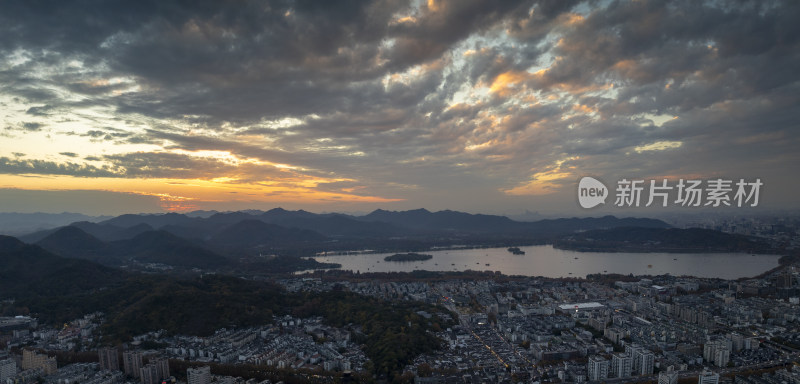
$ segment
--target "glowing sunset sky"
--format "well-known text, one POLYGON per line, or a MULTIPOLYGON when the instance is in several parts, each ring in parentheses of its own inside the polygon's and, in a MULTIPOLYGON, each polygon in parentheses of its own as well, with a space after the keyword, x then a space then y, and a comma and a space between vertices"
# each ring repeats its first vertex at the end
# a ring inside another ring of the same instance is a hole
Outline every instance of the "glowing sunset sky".
POLYGON ((13 1, 0 1, 0 211, 78 211, 92 214, 194 209, 301 208, 314 211, 429 208, 488 213, 534 212, 577 213, 574 188, 581 175, 594 175, 608 179, 682 177, 760 178, 764 181, 763 206, 797 208, 800 184, 800 1, 498 1, 494 0, 412 1, 13 1))

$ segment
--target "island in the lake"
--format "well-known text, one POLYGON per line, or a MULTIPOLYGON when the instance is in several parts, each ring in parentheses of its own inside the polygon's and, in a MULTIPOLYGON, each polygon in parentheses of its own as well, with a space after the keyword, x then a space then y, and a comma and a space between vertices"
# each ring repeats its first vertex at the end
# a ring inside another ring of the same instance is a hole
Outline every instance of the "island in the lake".
POLYGON ((388 256, 383 259, 386 261, 395 261, 399 262, 414 261, 422 261, 431 259, 433 256, 428 254, 408 253, 402 254, 395 254, 391 256, 388 256))
POLYGON ((518 247, 510 247, 506 250, 511 253, 515 255, 525 255, 525 252, 523 251, 518 247))

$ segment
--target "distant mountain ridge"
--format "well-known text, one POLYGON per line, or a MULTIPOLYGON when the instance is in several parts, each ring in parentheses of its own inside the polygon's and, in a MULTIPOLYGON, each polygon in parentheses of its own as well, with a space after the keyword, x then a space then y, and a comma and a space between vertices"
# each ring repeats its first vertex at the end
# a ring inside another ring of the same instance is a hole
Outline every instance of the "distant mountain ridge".
MULTIPOLYGON (((187 239, 208 241, 210 245, 217 243, 231 243, 221 232, 227 228, 241 222, 253 220, 286 228, 317 232, 320 236, 311 236, 305 232, 306 239, 289 237, 287 241, 303 241, 313 238, 322 241, 325 237, 350 238, 424 237, 434 235, 472 234, 479 235, 510 235, 540 238, 580 231, 621 227, 639 227, 668 228, 668 224, 656 219, 614 217, 549 219, 532 222, 514 221, 505 216, 474 214, 447 210, 434 212, 423 209, 403 211, 390 211, 379 209, 361 217, 335 213, 316 214, 302 210, 292 211, 276 208, 268 211, 206 212, 192 217, 179 213, 156 214, 126 214, 97 223, 77 222, 70 225, 79 228, 103 241, 127 240, 150 230, 162 230, 187 239)), ((25 242, 36 242, 53 233, 55 229, 20 236, 25 242)), ((248 239, 242 239, 245 243, 253 243, 248 239)))
MULTIPOLYGON (((133 238, 106 242, 100 240, 76 226, 66 226, 55 231, 35 244, 57 255, 64 257, 88 260, 110 266, 119 266, 133 261, 141 263, 156 263, 184 267, 213 268, 221 267, 232 264, 229 260, 194 242, 174 235, 165 231, 146 231, 136 234, 133 238)), ((141 227, 140 223, 131 228, 141 227)))
MULTIPOLYGON (((331 237, 377 238, 386 237, 429 235, 433 233, 446 234, 460 233, 469 234, 505 234, 537 236, 547 236, 585 230, 610 228, 627 226, 665 228, 670 226, 661 220, 641 218, 618 218, 614 217, 549 219, 531 222, 514 221, 505 216, 474 214, 448 210, 433 212, 423 209, 403 211, 390 211, 379 209, 363 216, 354 216, 336 213, 317 214, 302 210, 292 211, 277 208, 267 211, 244 211, 219 213, 205 212, 201 215, 189 216, 177 213, 157 214, 126 214, 97 223, 83 222, 71 224, 104 241, 127 239, 149 230, 164 230, 181 237, 208 240, 212 239, 224 228, 246 220, 255 220, 284 227, 315 231, 324 236, 331 237)), ((50 230, 21 236, 24 241, 37 242, 54 231, 50 230)))
POLYGON ((140 262, 165 264, 182 267, 215 268, 229 266, 233 263, 226 258, 195 242, 174 235, 165 231, 158 230, 144 232, 129 240, 122 240, 112 243, 118 254, 130 259, 134 259, 140 262))
POLYGON ((481 234, 528 234, 536 236, 548 236, 564 234, 579 231, 620 227, 641 227, 664 228, 671 227, 666 223, 657 219, 639 218, 617 218, 613 216, 607 216, 596 218, 572 218, 548 219, 531 222, 519 222, 504 216, 473 214, 448 210, 433 212, 423 209, 408 211, 388 211, 379 209, 367 215, 356 219, 368 221, 379 221, 410 228, 429 230, 438 230, 448 232, 458 231, 481 234))
POLYGON ((158 214, 126 214, 96 223, 80 221, 64 227, 38 232, 19 237, 25 242, 37 244, 60 256, 94 261, 109 266, 131 265, 141 267, 153 263, 182 268, 212 269, 241 267, 240 263, 264 262, 263 256, 281 256, 270 260, 276 265, 300 267, 309 264, 309 260, 293 260, 285 257, 310 256, 323 251, 366 249, 390 251, 423 251, 431 247, 464 244, 479 246, 495 246, 551 243, 565 236, 585 231, 610 229, 622 227, 653 228, 670 228, 665 222, 652 219, 604 217, 552 219, 520 223, 503 216, 473 214, 448 210, 433 212, 423 209, 404 211, 376 210, 360 217, 336 213, 317 214, 301 210, 293 211, 276 208, 268 211, 206 212, 191 216, 176 213, 158 214))
POLYGON ((288 242, 313 242, 324 241, 326 237, 312 230, 292 228, 288 228, 254 219, 245 219, 223 229, 208 241, 213 244, 255 246, 267 244, 280 244, 288 242))
POLYGON ((183 214, 181 214, 170 212, 171 213, 159 214, 125 214, 100 222, 101 225, 109 225, 118 227, 127 228, 140 224, 146 224, 155 229, 159 229, 164 226, 169 225, 190 225, 193 223, 203 219, 198 217, 196 218, 191 218, 183 214))
POLYGON ((76 226, 71 225, 59 228, 35 244, 56 254, 63 257, 74 258, 89 260, 103 264, 110 265, 116 265, 116 260, 107 259, 101 260, 110 252, 108 243, 107 244, 76 226))
POLYGON ((109 219, 111 216, 90 216, 82 214, 65 212, 63 213, 30 213, 0 212, 0 234, 15 236, 60 227, 75 222, 80 221, 95 222, 109 219))
POLYGON ((460 230, 465 231, 498 231, 510 229, 520 224, 504 216, 499 216, 467 213, 447 210, 435 212, 431 212, 425 209, 419 209, 407 211, 388 211, 379 209, 359 218, 361 221, 385 222, 410 228, 446 231, 460 230))

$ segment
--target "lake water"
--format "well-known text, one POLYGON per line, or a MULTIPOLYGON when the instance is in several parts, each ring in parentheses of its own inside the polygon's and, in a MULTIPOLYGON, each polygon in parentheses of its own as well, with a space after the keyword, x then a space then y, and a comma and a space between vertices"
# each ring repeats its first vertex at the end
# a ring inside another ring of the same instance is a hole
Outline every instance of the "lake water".
POLYGON ((318 261, 342 264, 342 269, 363 272, 407 272, 415 270, 444 271, 462 271, 466 270, 497 271, 507 275, 518 275, 552 277, 582 277, 594 273, 612 273, 642 275, 659 275, 668 273, 675 276, 685 275, 729 279, 754 276, 778 266, 779 255, 756 255, 737 253, 701 253, 697 254, 655 253, 625 253, 579 252, 555 249, 551 245, 519 247, 526 255, 513 255, 504 248, 444 250, 418 252, 434 256, 431 260, 411 262, 388 262, 383 259, 393 253, 323 256, 314 258, 318 261))

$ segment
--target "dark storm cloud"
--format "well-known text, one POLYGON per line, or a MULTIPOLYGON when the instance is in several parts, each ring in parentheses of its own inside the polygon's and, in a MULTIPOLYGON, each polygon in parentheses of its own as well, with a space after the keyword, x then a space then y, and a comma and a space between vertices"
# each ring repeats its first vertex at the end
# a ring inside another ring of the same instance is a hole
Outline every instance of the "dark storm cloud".
POLYGON ((28 132, 40 132, 45 125, 41 123, 35 122, 23 122, 18 124, 5 126, 5 130, 9 131, 28 132))
POLYGON ((124 131, 123 129, 108 127, 104 127, 104 130, 96 129, 90 129, 82 133, 78 133, 74 131, 60 132, 58 133, 68 136, 73 136, 86 137, 98 141, 117 141, 121 143, 130 143, 135 141, 135 137, 133 133, 124 131))
POLYGON ((122 155, 107 155, 102 158, 117 167, 125 170, 126 176, 133 177, 162 178, 208 178, 219 177, 233 171, 235 167, 217 160, 208 158, 195 158, 184 155, 165 153, 150 153, 139 152, 122 155))
MULTIPOLYGON (((598 108, 603 121, 578 124, 573 136, 564 130, 552 143, 566 145, 566 153, 589 156, 608 154, 625 155, 635 146, 663 140, 684 140, 688 143, 677 151, 682 155, 651 169, 660 171, 689 171, 682 163, 693 162, 698 173, 728 167, 734 148, 741 150, 739 159, 755 169, 770 162, 769 145, 785 146, 786 142, 750 142, 745 146, 732 144, 730 138, 743 137, 767 130, 784 132, 782 139, 797 144, 796 128, 786 120, 776 122, 775 115, 796 115, 797 87, 800 74, 790 69, 800 65, 797 24, 791 21, 798 19, 800 7, 793 2, 731 4, 729 9, 720 9, 701 2, 613 2, 607 8, 593 12, 584 21, 566 32, 553 51, 557 59, 543 75, 529 79, 533 87, 540 89, 559 89, 578 94, 610 82, 615 84, 616 96, 587 96, 579 99, 581 103, 598 108), (641 113, 676 115, 679 119, 661 127, 641 127, 641 113)), ((629 165, 619 158, 607 168, 615 172, 629 165)))
POLYGON ((35 116, 48 116, 51 109, 51 107, 44 105, 46 106, 36 107, 31 107, 25 112, 28 114, 35 116))
POLYGON ((43 124, 34 122, 25 122, 27 123, 23 123, 22 128, 26 131, 32 132, 39 131, 40 131, 43 126, 43 124))
MULTIPOLYGON (((37 86, 37 84, 32 84, 29 86, 23 86, 13 89, 13 94, 21 97, 26 101, 35 103, 40 102, 46 102, 53 99, 57 97, 57 95, 50 91, 42 89, 31 88, 31 86, 37 86)), ((4 88, 9 89, 14 85, 12 84, 6 84, 4 88)))
MULTIPOLYGON (((0 53, 7 64, 0 71, 0 92, 22 101, 28 118, 47 119, 81 108, 106 108, 138 130, 109 127, 105 120, 73 135, 97 142, 162 146, 165 150, 227 151, 239 157, 307 168, 305 175, 334 175, 359 180, 326 184, 319 189, 390 190, 389 182, 418 187, 433 196, 443 188, 508 189, 538 173, 572 167, 570 172, 660 174, 712 174, 728 170, 754 172, 797 160, 800 78, 800 3, 789 1, 515 1, 465 0, 424 2, 417 8, 406 0, 373 1, 268 1, 226 2, 100 1, 0 2, 0 53), (660 142, 671 142, 672 149, 643 151, 641 147, 660 142), (285 128, 276 123, 289 117, 294 122, 285 128)), ((84 175, 103 171, 132 177, 210 177, 227 173, 282 178, 273 168, 174 154, 138 152, 85 158, 108 163, 115 171, 5 160, 5 170, 40 169, 84 175)), ((19 131, 39 131, 45 126, 21 122, 8 125, 19 131)))
MULTIPOLYGON (((18 154, 15 159, 0 156, 0 173, 11 174, 67 175, 81 177, 169 178, 188 179, 211 179, 219 177, 236 177, 240 183, 267 179, 278 180, 283 179, 290 180, 301 179, 299 174, 278 169, 273 166, 250 164, 238 165, 218 159, 170 153, 150 152, 138 152, 121 155, 108 155, 101 157, 90 156, 83 160, 101 162, 106 164, 99 167, 92 165, 73 162, 56 162, 39 159, 19 159, 23 154, 18 154)), ((62 151, 61 155, 72 158, 79 157, 76 153, 62 151)))
POLYGON ((110 84, 94 85, 82 82, 78 83, 67 84, 67 89, 68 89, 74 92, 89 95, 102 95, 126 89, 129 85, 123 83, 115 84, 110 84))
POLYGON ((275 182, 281 182, 292 185, 310 176, 316 176, 314 172, 300 172, 284 169, 280 169, 272 165, 249 162, 241 163, 234 163, 223 159, 162 152, 137 152, 121 155, 106 155, 101 159, 111 164, 111 168, 116 169, 127 177, 150 178, 203 179, 207 180, 224 177, 230 178, 236 183, 250 183, 268 180, 275 182))
MULTIPOLYGON (((183 114, 205 114, 211 121, 253 119, 268 116, 332 112, 348 106, 366 92, 352 81, 374 80, 391 71, 397 71, 438 58, 455 43, 495 24, 514 11, 528 11, 525 3, 478 1, 441 2, 435 11, 422 12, 414 26, 392 24, 394 14, 410 10, 409 4, 400 1, 300 2, 196 2, 188 6, 159 2, 101 2, 89 4, 55 2, 39 10, 20 2, 7 3, 4 11, 6 30, 2 45, 10 52, 17 48, 48 50, 49 56, 78 57, 89 63, 103 59, 116 72, 138 76, 143 83, 157 91, 159 95, 128 95, 117 100, 121 112, 139 112, 161 117, 174 117, 183 114), (380 47, 387 40, 395 41, 391 47, 380 47)), ((91 86, 79 81, 69 83, 70 90, 91 95, 110 92, 123 86, 119 85, 91 86)))
POLYGON ((449 0, 433 2, 436 6, 426 7, 416 22, 398 23, 392 29, 392 35, 398 37, 394 46, 389 56, 392 62, 393 69, 401 69, 408 66, 440 57, 456 43, 473 34, 479 34, 494 26, 503 20, 509 15, 516 13, 527 13, 532 2, 521 1, 449 0))
MULTIPOLYGON (((753 2, 741 7, 725 10, 694 1, 644 1, 640 2, 614 2, 606 9, 592 13, 585 21, 567 32, 554 52, 563 58, 557 61, 539 85, 546 87, 561 84, 588 86, 607 79, 616 80, 625 85, 640 85, 664 82, 672 78, 675 88, 687 81, 696 80, 708 91, 717 91, 708 97, 716 100, 733 97, 747 97, 796 80, 798 75, 789 71, 798 56, 796 52, 800 29, 794 21, 800 16, 800 6, 793 2, 784 2, 773 8, 765 6, 766 2, 753 2)), ((693 100, 702 102, 697 107, 707 106, 709 101, 693 100)))
POLYGON ((26 160, 12 159, 5 157, 0 157, 0 173, 5 174, 33 174, 56 175, 66 175, 84 177, 120 177, 121 175, 105 168, 100 168, 89 165, 69 162, 63 163, 58 163, 50 161, 37 159, 26 160))
POLYGON ((517 12, 511 15, 507 21, 507 27, 510 34, 514 37, 520 40, 531 43, 537 43, 543 40, 555 28, 559 27, 558 18, 571 10, 571 9, 580 2, 576 0, 548 0, 537 2, 535 7, 530 12, 517 12))
POLYGON ((104 136, 107 134, 103 131, 97 130, 90 130, 80 136, 86 136, 94 138, 99 138, 104 136))

